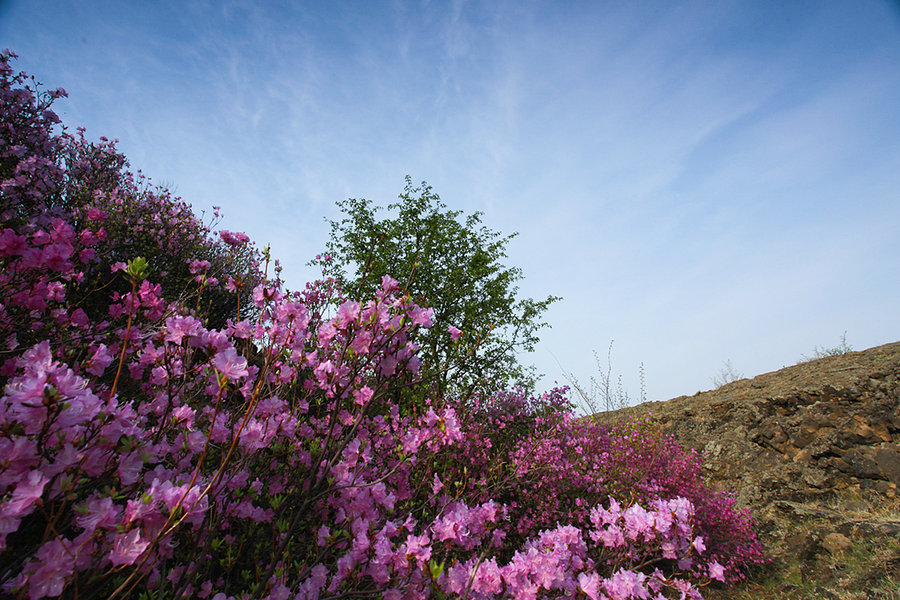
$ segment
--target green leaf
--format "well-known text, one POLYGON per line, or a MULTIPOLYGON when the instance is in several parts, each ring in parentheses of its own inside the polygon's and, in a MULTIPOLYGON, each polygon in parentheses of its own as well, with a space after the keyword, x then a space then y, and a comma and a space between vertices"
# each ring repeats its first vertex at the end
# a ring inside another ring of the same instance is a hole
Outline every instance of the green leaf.
POLYGON ((435 580, 439 579, 443 572, 445 564, 445 561, 442 561, 438 564, 435 559, 431 559, 428 564, 430 573, 433 579, 435 580))
POLYGON ((127 264, 126 273, 133 282, 139 282, 146 278, 146 274, 148 270, 148 265, 147 261, 144 257, 138 256, 131 260, 127 264))

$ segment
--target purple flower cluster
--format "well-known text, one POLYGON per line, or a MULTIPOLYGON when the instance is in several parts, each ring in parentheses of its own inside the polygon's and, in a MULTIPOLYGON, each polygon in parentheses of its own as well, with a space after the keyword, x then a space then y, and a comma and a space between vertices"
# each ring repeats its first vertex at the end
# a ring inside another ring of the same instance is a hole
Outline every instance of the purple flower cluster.
POLYGON ((111 141, 94 144, 60 130, 49 105, 64 92, 42 92, 10 67, 14 54, 0 53, 0 579, 0 591, 11 597, 141 597, 233 599, 424 598, 456 595, 474 598, 700 598, 697 588, 755 560, 739 551, 756 543, 747 520, 703 486, 693 462, 649 429, 595 430, 574 420, 562 389, 532 399, 517 391, 464 400, 426 397, 420 384, 417 336, 432 324, 432 310, 418 306, 390 276, 367 302, 345 301, 330 280, 309 283, 302 292, 289 292, 245 235, 202 226, 184 203, 132 175, 111 141), (721 565, 727 549, 740 559, 721 565))

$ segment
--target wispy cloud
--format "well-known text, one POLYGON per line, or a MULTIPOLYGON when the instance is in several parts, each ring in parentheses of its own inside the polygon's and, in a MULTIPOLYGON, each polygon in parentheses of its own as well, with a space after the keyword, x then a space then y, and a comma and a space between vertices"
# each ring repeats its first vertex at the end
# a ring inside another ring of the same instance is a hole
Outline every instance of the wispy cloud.
POLYGON ((591 354, 616 338, 615 362, 634 386, 638 362, 646 363, 650 397, 664 397, 705 387, 727 357, 745 374, 778 367, 847 330, 849 341, 858 347, 895 340, 900 332, 900 317, 890 303, 900 292, 895 224, 900 220, 900 20, 885 2, 806 4, 732 2, 701 5, 458 2, 421 4, 211 3, 97 5, 59 2, 50 14, 24 2, 0 14, 8 44, 22 54, 21 66, 72 94, 60 111, 69 125, 88 125, 89 135, 119 137, 134 166, 176 187, 197 209, 224 206, 227 226, 272 244, 296 287, 313 274, 303 264, 324 245, 336 200, 355 195, 389 203, 401 190, 404 174, 427 180, 452 208, 484 211, 488 227, 522 234, 510 244, 509 262, 525 269, 522 292, 538 298, 552 292, 566 298, 547 314, 552 325, 534 358, 550 383, 561 376, 556 360, 586 379, 594 366, 591 354))

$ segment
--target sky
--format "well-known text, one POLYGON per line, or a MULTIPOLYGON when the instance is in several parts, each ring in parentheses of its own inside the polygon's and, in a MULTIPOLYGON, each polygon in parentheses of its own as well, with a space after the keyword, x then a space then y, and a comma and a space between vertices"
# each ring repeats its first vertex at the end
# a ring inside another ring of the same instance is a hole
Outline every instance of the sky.
POLYGON ((341 218, 335 202, 352 197, 387 205, 403 191, 405 175, 429 183, 450 209, 482 213, 487 228, 517 235, 509 244, 506 265, 522 268, 521 297, 562 296, 544 315, 549 325, 535 351, 520 358, 543 373, 540 389, 567 382, 566 372, 583 382, 605 370, 611 342, 611 371, 633 399, 641 397, 640 367, 647 400, 663 400, 712 388, 728 362, 736 373, 751 376, 790 366, 814 352, 846 343, 860 350, 900 339, 900 5, 886 1, 534 2, 301 2, 101 2, 0 0, 0 45, 20 54, 15 64, 51 88, 64 87, 70 95, 54 107, 68 127, 85 126, 88 138, 114 137, 134 169, 173 189, 200 214, 222 206, 222 228, 244 232, 282 261, 287 286, 296 290, 319 274, 306 263, 326 247, 329 220, 341 218))

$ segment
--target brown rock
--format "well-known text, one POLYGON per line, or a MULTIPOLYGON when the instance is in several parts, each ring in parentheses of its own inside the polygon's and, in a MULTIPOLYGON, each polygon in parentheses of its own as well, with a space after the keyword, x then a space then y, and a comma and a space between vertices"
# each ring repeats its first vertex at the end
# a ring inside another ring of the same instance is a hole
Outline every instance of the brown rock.
POLYGON ((803 560, 807 560, 815 554, 816 544, 814 537, 810 533, 802 532, 797 532, 788 535, 785 539, 785 543, 788 550, 791 554, 796 556, 803 560))
POLYGON ((841 533, 831 533, 822 540, 821 545, 823 548, 832 554, 839 554, 847 551, 853 547, 853 542, 841 533))
POLYGON ((876 435, 867 423, 865 418, 859 415, 854 415, 850 422, 845 426, 844 437, 852 443, 867 443, 876 439, 876 435))
POLYGON ((862 479, 881 479, 883 476, 877 464, 873 458, 867 455, 868 453, 861 449, 854 449, 849 451, 845 457, 850 466, 850 473, 856 477, 862 479))
POLYGON ((900 484, 900 448, 893 446, 891 447, 881 448, 875 451, 874 461, 881 472, 885 479, 895 484, 900 484))
POLYGON ((876 436, 883 442, 889 443, 893 440, 888 425, 886 421, 880 421, 882 422, 873 423, 871 427, 876 436))

